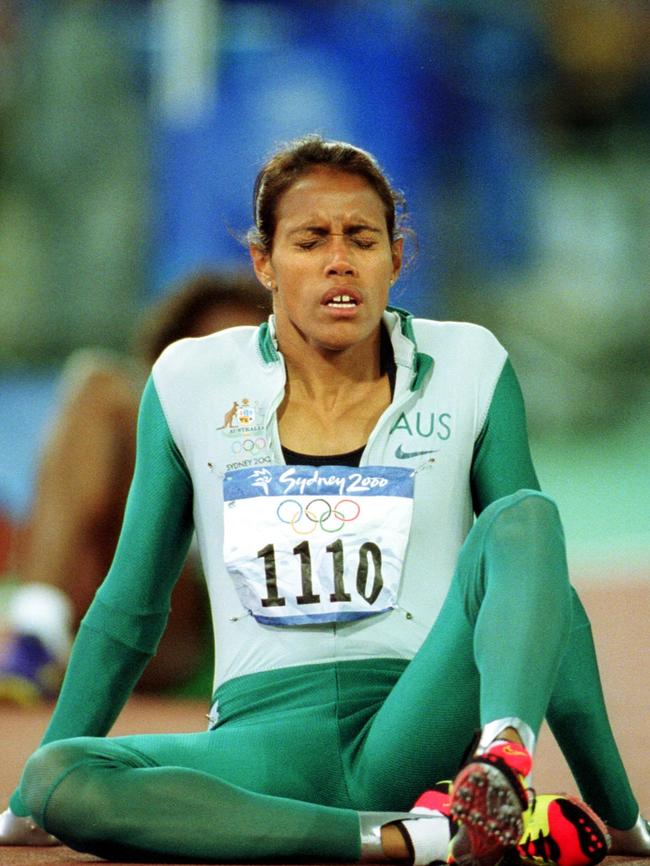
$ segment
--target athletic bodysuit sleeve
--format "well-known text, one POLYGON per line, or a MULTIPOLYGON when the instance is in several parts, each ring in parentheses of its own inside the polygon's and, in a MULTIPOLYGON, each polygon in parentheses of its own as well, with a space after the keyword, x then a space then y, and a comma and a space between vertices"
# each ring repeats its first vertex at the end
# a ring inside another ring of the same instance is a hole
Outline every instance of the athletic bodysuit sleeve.
MULTIPOLYGON (((167 622, 172 589, 179 576, 192 536, 192 485, 186 467, 174 444, 153 383, 150 378, 144 392, 139 413, 136 466, 126 507, 124 521, 112 566, 80 626, 57 704, 42 743, 85 735, 102 736, 107 734, 149 660, 154 654, 167 622)), ((16 814, 27 814, 16 793, 12 798, 11 807, 16 814)))
POLYGON ((541 490, 533 464, 529 445, 523 397, 519 383, 510 361, 507 358, 497 383, 484 424, 475 444, 470 479, 474 510, 477 515, 488 505, 497 499, 521 489, 541 490))

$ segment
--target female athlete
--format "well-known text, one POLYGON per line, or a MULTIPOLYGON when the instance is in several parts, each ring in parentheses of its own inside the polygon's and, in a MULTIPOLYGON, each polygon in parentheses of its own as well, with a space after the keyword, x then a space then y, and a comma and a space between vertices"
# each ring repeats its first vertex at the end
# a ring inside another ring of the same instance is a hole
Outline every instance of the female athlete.
POLYGON ((471 324, 419 320, 388 306, 389 289, 400 273, 403 254, 400 201, 371 155, 351 145, 308 135, 278 152, 262 168, 255 187, 255 226, 248 237, 255 274, 272 294, 274 314, 262 327, 241 327, 171 345, 155 365, 141 404, 136 469, 114 562, 80 629, 64 685, 42 747, 30 758, 2 824, 3 842, 42 844, 51 837, 105 858, 234 861, 284 860, 450 862, 490 866, 510 851, 564 866, 596 864, 607 854, 608 830, 616 852, 648 853, 650 836, 629 786, 607 721, 588 622, 568 581, 562 529, 554 503, 540 491, 529 453, 521 393, 505 350, 487 330, 471 324), (105 738, 163 632, 171 592, 195 527, 209 588, 217 663, 210 729, 203 733, 105 738), (533 797, 528 788, 536 734, 547 717, 590 807, 569 796, 533 797))

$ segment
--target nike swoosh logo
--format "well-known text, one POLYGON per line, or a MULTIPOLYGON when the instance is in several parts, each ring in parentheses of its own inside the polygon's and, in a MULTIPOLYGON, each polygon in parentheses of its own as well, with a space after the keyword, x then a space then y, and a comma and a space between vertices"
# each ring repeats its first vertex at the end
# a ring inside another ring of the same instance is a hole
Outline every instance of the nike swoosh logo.
POLYGON ((401 444, 399 444, 395 452, 395 457, 399 459, 408 459, 429 454, 435 453, 438 449, 408 452, 403 450, 401 444))
POLYGON ((514 756, 525 756, 529 754, 520 747, 509 745, 505 745, 503 748, 503 753, 514 756))

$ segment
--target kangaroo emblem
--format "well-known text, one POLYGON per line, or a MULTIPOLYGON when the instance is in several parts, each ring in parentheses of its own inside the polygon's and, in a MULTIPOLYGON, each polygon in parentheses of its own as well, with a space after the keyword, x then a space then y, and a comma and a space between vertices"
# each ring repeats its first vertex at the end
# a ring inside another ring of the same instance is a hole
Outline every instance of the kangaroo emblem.
POLYGON ((238 408, 238 404, 235 400, 230 410, 225 414, 224 419, 224 424, 220 427, 216 429, 220 430, 226 428, 231 428, 233 420, 236 414, 238 408))

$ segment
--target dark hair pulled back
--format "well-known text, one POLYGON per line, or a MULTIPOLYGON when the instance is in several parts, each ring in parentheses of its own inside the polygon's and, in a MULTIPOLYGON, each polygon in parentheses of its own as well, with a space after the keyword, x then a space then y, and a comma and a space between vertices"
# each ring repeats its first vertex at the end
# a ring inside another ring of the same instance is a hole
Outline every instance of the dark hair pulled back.
POLYGON ((380 197, 384 206, 389 237, 392 242, 402 235, 406 209, 405 199, 401 192, 393 188, 374 157, 369 152, 345 142, 327 140, 316 134, 311 134, 289 142, 268 159, 258 174, 254 185, 253 198, 254 225, 247 234, 248 242, 270 252, 275 234, 277 209, 280 198, 297 179, 314 168, 322 166, 363 177, 380 197))

